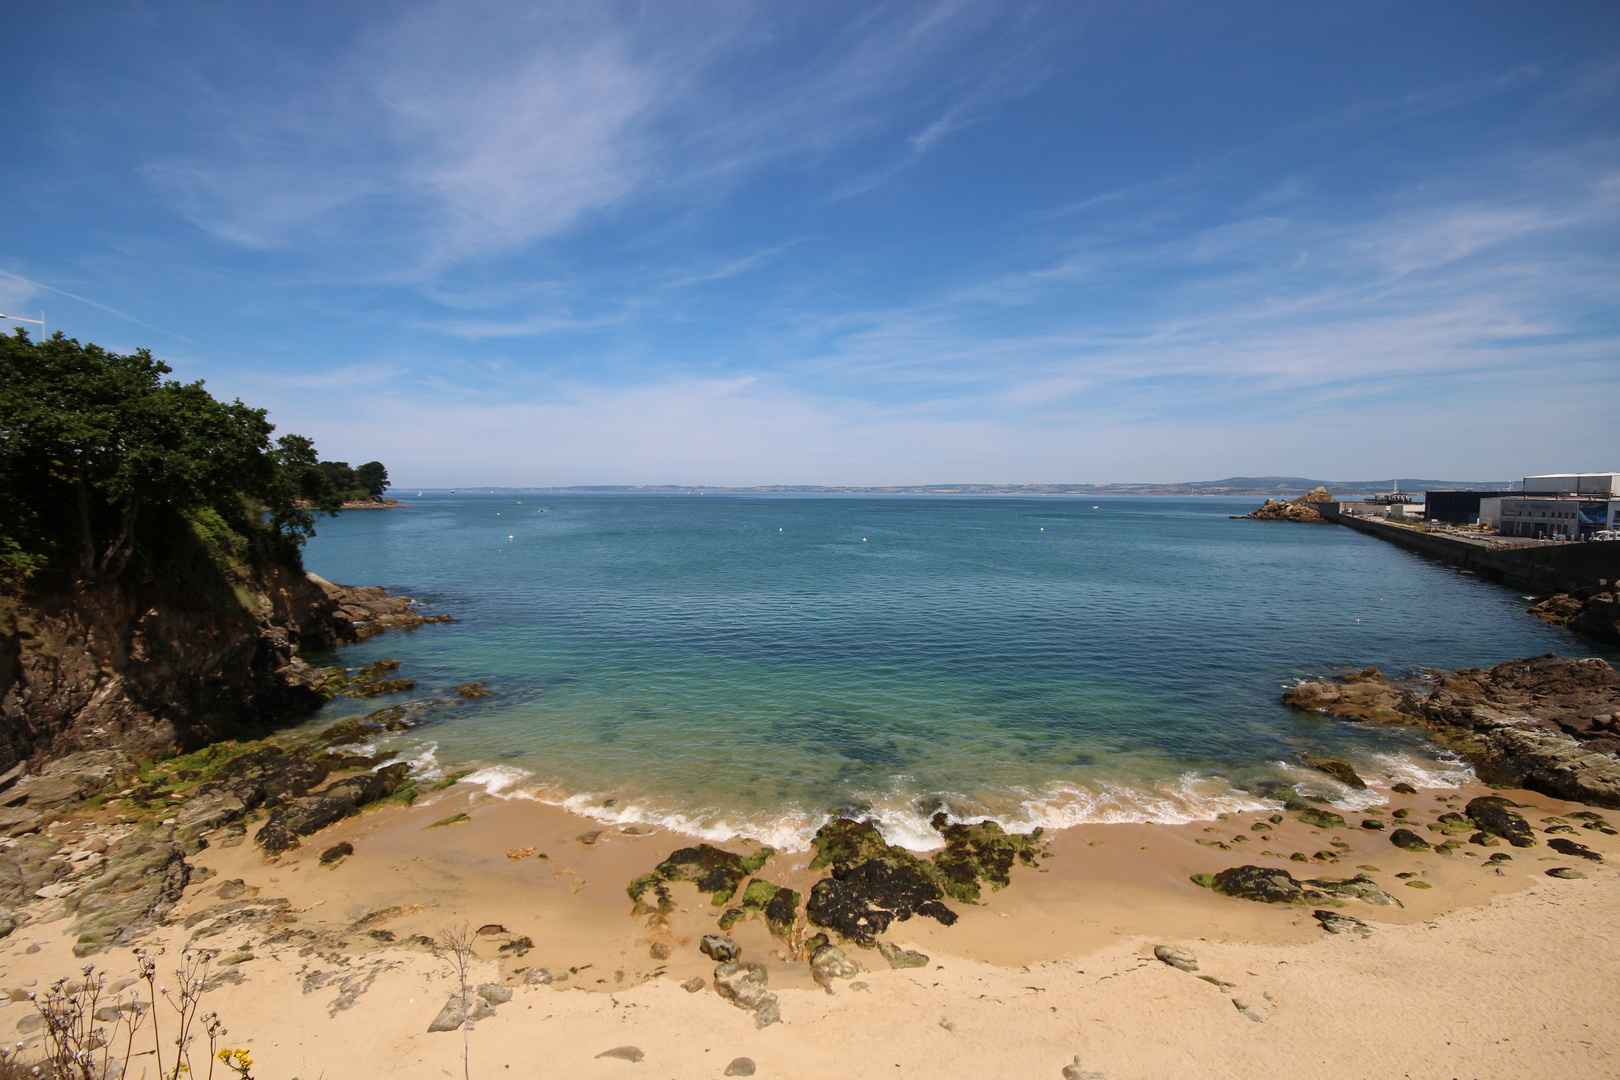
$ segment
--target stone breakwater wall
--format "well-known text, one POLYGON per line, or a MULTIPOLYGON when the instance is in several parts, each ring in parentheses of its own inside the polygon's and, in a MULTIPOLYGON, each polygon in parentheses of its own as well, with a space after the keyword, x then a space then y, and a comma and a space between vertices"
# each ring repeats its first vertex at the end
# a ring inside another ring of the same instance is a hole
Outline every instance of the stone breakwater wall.
POLYGON ((1485 543, 1395 525, 1376 519, 1340 515, 1337 503, 1313 504, 1326 519, 1401 546, 1501 580, 1504 584, 1538 593, 1565 593, 1611 585, 1620 580, 1620 541, 1603 541, 1504 548, 1494 548, 1485 543))

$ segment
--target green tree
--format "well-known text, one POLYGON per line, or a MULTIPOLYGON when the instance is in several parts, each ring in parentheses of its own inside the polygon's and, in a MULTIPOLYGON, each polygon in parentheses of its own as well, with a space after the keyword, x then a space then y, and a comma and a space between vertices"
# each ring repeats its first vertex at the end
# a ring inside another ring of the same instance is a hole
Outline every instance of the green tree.
POLYGON ((268 525, 277 539, 299 543, 313 531, 313 516, 296 503, 300 498, 323 510, 334 501, 324 489, 310 487, 315 455, 309 440, 290 435, 273 447, 265 410, 214 399, 200 382, 186 383, 163 379, 173 370, 143 349, 125 356, 57 334, 35 344, 22 329, 0 340, 0 543, 41 558, 71 563, 81 584, 92 585, 116 579, 130 560, 143 514, 156 509, 184 513, 207 509, 248 531, 268 525))
POLYGON ((359 466, 354 472, 357 485, 366 491, 369 497, 376 500, 382 499, 385 491, 390 486, 386 468, 379 461, 371 461, 359 466))

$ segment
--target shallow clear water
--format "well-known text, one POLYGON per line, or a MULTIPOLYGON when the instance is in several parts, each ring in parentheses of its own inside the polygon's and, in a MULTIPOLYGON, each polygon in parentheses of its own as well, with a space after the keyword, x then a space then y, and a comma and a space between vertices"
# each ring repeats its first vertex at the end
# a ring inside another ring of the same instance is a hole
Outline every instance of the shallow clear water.
POLYGON ((341 652, 349 667, 396 656, 416 691, 367 703, 338 698, 315 723, 408 701, 429 722, 382 745, 445 767, 471 763, 491 788, 561 802, 605 820, 655 821, 704 836, 750 835, 797 847, 833 809, 870 806, 894 840, 928 846, 926 817, 939 805, 960 816, 993 814, 1014 828, 1102 820, 1185 820, 1259 805, 1236 785, 1285 776, 1331 790, 1332 782, 1291 766, 1302 749, 1339 751, 1380 782, 1459 772, 1413 734, 1296 716, 1277 702, 1291 680, 1352 664, 1404 675, 1419 667, 1465 667, 1551 651, 1590 655, 1599 649, 1528 616, 1519 594, 1343 528, 1227 520, 1257 500, 904 497, 406 495, 411 509, 355 512, 323 522, 305 557, 310 570, 345 584, 381 584, 462 621, 373 639, 341 652), (464 702, 449 687, 483 679, 495 695, 464 702))

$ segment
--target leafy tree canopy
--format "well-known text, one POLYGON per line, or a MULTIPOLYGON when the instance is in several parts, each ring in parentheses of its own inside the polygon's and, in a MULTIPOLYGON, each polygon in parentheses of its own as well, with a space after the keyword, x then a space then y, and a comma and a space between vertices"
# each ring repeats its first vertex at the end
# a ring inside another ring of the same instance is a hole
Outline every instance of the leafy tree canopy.
POLYGON ((265 410, 214 399, 202 385, 165 379, 173 370, 143 349, 125 356, 57 334, 38 343, 19 330, 0 340, 0 577, 15 581, 51 564, 69 570, 85 586, 113 580, 125 570, 145 526, 210 513, 235 533, 255 542, 259 555, 297 562, 298 546, 313 533, 313 511, 335 511, 340 501, 308 438, 289 434, 274 442, 265 410))

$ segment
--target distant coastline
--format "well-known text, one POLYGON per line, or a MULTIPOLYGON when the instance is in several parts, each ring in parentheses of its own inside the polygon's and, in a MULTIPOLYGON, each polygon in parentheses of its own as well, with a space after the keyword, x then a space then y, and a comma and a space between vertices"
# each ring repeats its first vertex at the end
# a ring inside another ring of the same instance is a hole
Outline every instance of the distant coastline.
POLYGON ((437 488, 418 487, 419 492, 438 494, 701 494, 893 494, 1155 496, 1191 495, 1256 497, 1303 494, 1320 487, 1335 495, 1371 495, 1396 491, 1451 490, 1511 490, 1519 485, 1506 481, 1468 481, 1409 478, 1357 481, 1330 481, 1299 477, 1266 476, 1262 477, 1235 477, 1218 480, 1163 483, 1063 484, 931 484, 868 486, 836 485, 777 485, 731 486, 653 484, 645 485, 505 486, 471 485, 437 488))

